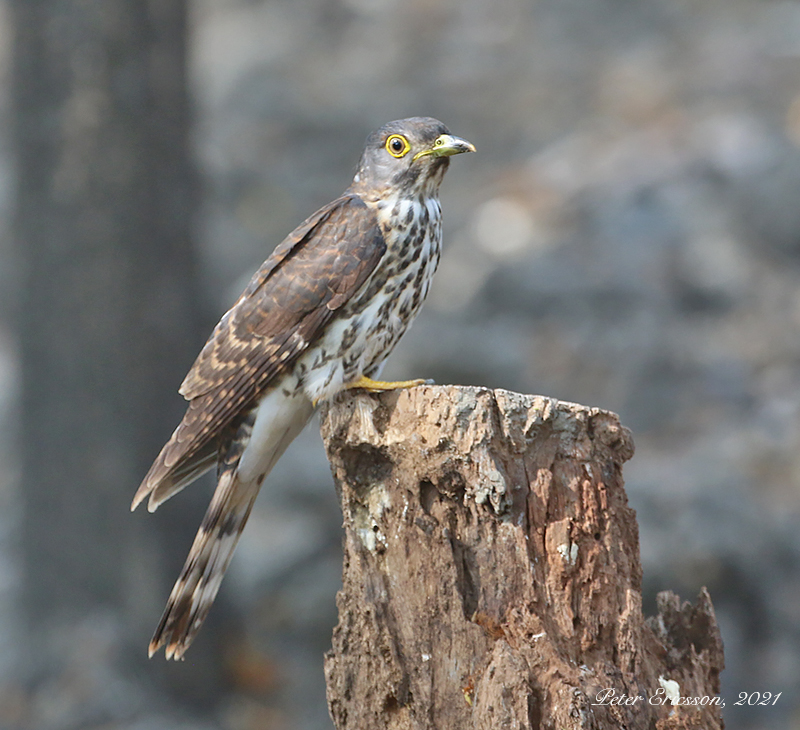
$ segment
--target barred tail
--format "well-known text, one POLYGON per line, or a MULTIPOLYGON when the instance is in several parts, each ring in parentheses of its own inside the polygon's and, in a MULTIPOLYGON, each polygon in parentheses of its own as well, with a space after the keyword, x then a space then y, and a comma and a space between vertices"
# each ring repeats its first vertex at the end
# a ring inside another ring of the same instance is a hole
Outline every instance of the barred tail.
MULTIPOLYGON (((282 388, 276 388, 263 397, 260 403, 242 419, 234 436, 219 454, 217 487, 180 575, 171 593, 165 610, 149 646, 150 657, 163 645, 168 659, 180 659, 187 650, 210 610, 263 480, 291 442, 296 437, 313 413, 313 405, 302 393, 286 396, 282 388)), ((158 502, 162 495, 153 492, 158 502)))
POLYGON ((149 646, 150 657, 164 644, 167 659, 181 659, 199 630, 213 603, 256 498, 261 483, 240 484, 235 463, 221 472, 216 492, 196 536, 182 571, 172 590, 164 612, 149 646))

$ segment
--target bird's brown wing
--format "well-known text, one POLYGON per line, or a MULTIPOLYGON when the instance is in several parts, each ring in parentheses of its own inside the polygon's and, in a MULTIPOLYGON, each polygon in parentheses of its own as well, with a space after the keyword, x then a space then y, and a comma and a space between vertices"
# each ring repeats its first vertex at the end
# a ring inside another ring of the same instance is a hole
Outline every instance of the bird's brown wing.
POLYGON ((218 324, 181 386, 180 391, 190 402, 184 418, 153 464, 134 497, 133 508, 149 493, 151 510, 213 465, 210 444, 231 421, 254 401, 278 374, 284 371, 319 337, 336 310, 348 301, 371 275, 384 253, 386 246, 375 214, 359 197, 347 195, 332 202, 302 224, 282 242, 254 276, 244 293, 218 324))

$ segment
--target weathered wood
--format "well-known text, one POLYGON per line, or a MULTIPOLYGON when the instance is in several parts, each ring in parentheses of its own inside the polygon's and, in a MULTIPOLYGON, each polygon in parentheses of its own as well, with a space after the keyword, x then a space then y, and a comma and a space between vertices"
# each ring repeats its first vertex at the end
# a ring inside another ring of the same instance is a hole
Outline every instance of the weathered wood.
POLYGON ((345 526, 343 588, 338 597, 339 621, 325 665, 330 713, 338 730, 428 728, 633 729, 722 728, 719 707, 672 706, 663 700, 663 681, 677 682, 682 697, 715 698, 723 662, 722 644, 709 597, 704 590, 694 608, 668 593, 659 597, 660 615, 646 623, 642 614, 638 526, 622 485, 622 464, 634 454, 631 436, 612 413, 546 398, 480 388, 427 386, 376 395, 359 392, 344 393, 323 415, 322 433, 341 500, 345 526), (634 704, 597 704, 599 694, 609 690, 634 699, 634 704))

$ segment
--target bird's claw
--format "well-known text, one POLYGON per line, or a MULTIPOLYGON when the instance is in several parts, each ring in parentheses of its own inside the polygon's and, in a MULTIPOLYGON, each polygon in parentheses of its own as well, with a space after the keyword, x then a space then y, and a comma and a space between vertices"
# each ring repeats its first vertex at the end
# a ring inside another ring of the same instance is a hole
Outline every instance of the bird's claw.
POLYGON ((382 392, 390 390, 405 389, 421 385, 429 385, 434 383, 429 379, 417 379, 401 381, 380 381, 374 380, 365 376, 361 376, 358 380, 347 385, 345 389, 353 389, 358 388, 366 390, 370 392, 382 392))

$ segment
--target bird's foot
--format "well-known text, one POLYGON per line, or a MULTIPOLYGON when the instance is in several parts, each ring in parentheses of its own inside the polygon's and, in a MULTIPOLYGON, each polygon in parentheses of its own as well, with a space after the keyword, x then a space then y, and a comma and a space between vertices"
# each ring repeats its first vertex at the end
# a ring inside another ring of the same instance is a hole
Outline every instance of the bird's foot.
POLYGON ((434 382, 429 379, 419 379, 400 381, 380 381, 374 380, 365 376, 361 376, 358 380, 345 386, 345 389, 361 388, 371 392, 379 392, 398 389, 404 389, 426 384, 431 384, 434 382))

